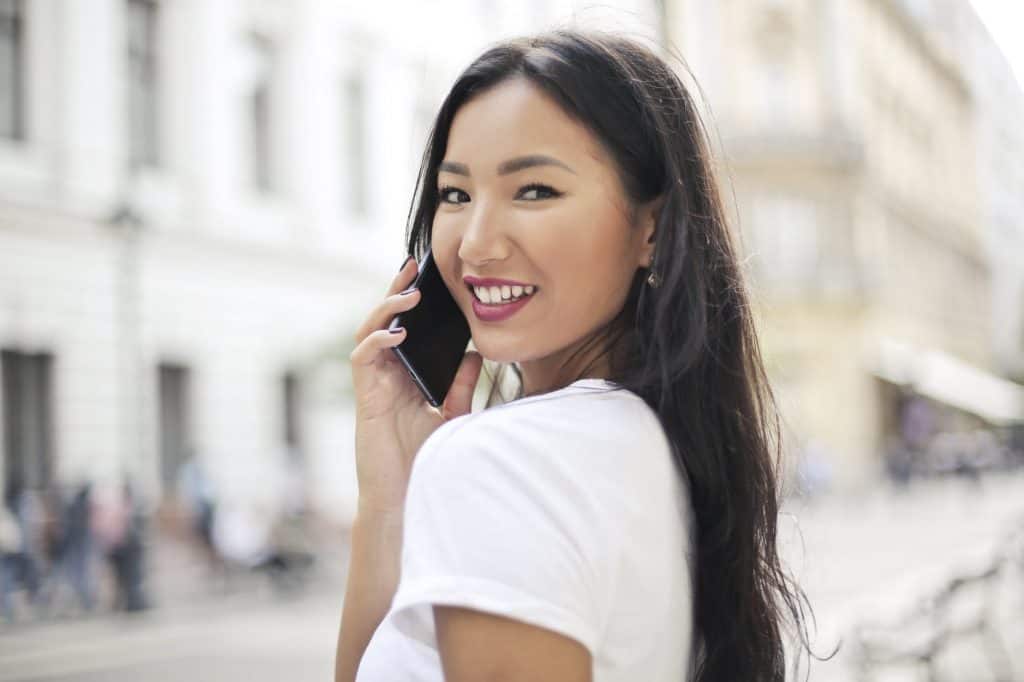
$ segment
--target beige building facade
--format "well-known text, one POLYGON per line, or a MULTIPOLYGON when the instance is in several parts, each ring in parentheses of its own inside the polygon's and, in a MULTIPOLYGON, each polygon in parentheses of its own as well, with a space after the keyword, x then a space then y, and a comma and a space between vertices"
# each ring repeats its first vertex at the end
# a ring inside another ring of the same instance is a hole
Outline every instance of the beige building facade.
POLYGON ((991 367, 990 275, 977 179, 972 88, 950 49, 925 32, 907 7, 895 0, 680 0, 667 6, 668 35, 700 83, 720 147, 727 196, 735 196, 734 217, 739 221, 770 374, 784 413, 793 464, 815 452, 842 488, 870 484, 881 470, 887 437, 895 428, 897 376, 913 383, 915 359, 932 352, 960 367, 991 367))

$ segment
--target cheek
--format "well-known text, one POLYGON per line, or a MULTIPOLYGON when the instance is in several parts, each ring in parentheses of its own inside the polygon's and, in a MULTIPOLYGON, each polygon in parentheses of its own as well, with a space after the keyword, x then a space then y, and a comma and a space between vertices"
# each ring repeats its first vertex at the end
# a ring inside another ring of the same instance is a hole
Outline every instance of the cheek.
POLYGON ((575 300, 585 299, 593 309, 620 305, 632 273, 629 267, 629 226, 606 205, 591 209, 575 223, 583 229, 573 230, 573 237, 560 254, 566 275, 563 281, 574 285, 569 295, 575 300))
POLYGON ((567 264, 566 271, 584 280, 608 279, 627 255, 627 228, 604 208, 598 206, 589 205, 562 221, 560 230, 553 231, 558 235, 557 243, 553 243, 550 248, 551 252, 558 253, 558 259, 567 264))
POLYGON ((454 287, 462 285, 457 280, 459 273, 457 265, 459 243, 457 232, 440 220, 435 220, 431 234, 431 251, 436 265, 449 289, 455 291, 454 287))

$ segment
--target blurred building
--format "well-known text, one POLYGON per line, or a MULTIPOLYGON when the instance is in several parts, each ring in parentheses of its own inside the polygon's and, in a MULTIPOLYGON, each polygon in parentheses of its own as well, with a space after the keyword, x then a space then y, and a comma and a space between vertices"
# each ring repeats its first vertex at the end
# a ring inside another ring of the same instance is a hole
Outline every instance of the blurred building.
MULTIPOLYGON (((794 454, 811 449, 831 462, 841 483, 855 485, 872 480, 880 469, 887 435, 896 430, 904 388, 928 392, 931 399, 981 423, 1002 423, 1024 415, 1019 389, 994 375, 993 335, 1004 321, 992 315, 993 270, 987 248, 993 228, 989 198, 993 169, 985 167, 986 121, 980 123, 975 64, 963 53, 963 31, 936 32, 925 19, 929 3, 892 0, 677 0, 666 3, 668 33, 704 90, 732 184, 762 324, 767 362, 784 409, 794 454)), ((1019 231, 1022 217, 1019 204, 1008 200, 1002 224, 1019 231)), ((1020 263, 1019 240, 1003 257, 1020 263)), ((1020 296, 1000 304, 1020 309, 1020 296)), ((1000 185, 1019 188, 1019 179, 1000 185)), ((1005 246, 997 236, 995 252, 1005 246)))
POLYGON ((961 14, 962 28, 968 37, 966 46, 976 96, 979 172, 984 220, 988 228, 988 245, 993 271, 993 339, 996 363, 1000 371, 1020 383, 1024 383, 1024 125, 1024 92, 1005 57, 994 44, 991 36, 974 12, 966 11, 961 14))
MULTIPOLYGON (((380 298, 402 259, 405 221, 428 127, 452 78, 486 43, 498 37, 590 15, 574 2, 507 2, 479 0, 374 4, 312 0, 279 3, 267 0, 0 0, 0 349, 2 353, 2 482, 5 492, 85 479, 108 481, 131 474, 153 502, 175 492, 183 461, 195 452, 219 496, 279 497, 289 467, 303 474, 312 504, 343 520, 351 513, 356 499, 348 358, 356 328, 380 298)), ((652 2, 606 3, 592 20, 653 27, 652 2)))
POLYGON ((992 342, 996 368, 1005 375, 1024 383, 1024 227, 1024 130, 1019 123, 1024 120, 1024 90, 1003 53, 969 2, 962 0, 920 0, 907 4, 914 18, 934 40, 948 46, 972 87, 979 196, 988 252, 992 269, 992 342))

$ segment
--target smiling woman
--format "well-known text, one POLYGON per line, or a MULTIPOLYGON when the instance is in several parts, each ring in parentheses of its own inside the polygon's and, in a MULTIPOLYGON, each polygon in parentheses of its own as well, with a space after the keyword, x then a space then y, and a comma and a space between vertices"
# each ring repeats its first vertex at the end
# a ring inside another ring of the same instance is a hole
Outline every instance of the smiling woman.
POLYGON ((692 101, 673 69, 650 49, 621 37, 593 31, 562 30, 501 43, 481 55, 457 79, 436 118, 410 213, 409 253, 419 259, 429 248, 445 283, 469 323, 477 353, 467 353, 442 411, 425 405, 405 375, 381 359, 396 342, 381 326, 396 312, 416 306, 417 297, 397 295, 414 274, 406 265, 364 327, 352 359, 359 400, 356 450, 360 495, 335 677, 344 682, 507 680, 629 682, 781 681, 785 678, 783 624, 788 617, 805 648, 804 595, 783 570, 776 551, 778 427, 736 252, 711 171, 707 141, 692 101), (468 407, 483 357, 515 372, 519 389, 511 399, 471 415, 468 407))
POLYGON ((610 322, 623 307, 634 275, 652 259, 654 221, 659 198, 631 209, 619 181, 615 162, 592 133, 573 118, 546 91, 525 76, 511 77, 469 100, 456 111, 449 129, 446 151, 437 171, 438 205, 431 227, 431 247, 440 272, 469 319, 475 345, 484 357, 501 362, 517 362, 526 396, 563 386, 577 376, 608 377, 611 369, 594 352, 569 359, 587 333, 610 322), (501 315, 488 315, 458 283, 462 278, 492 275, 535 284, 537 291, 527 305, 523 303, 501 315))

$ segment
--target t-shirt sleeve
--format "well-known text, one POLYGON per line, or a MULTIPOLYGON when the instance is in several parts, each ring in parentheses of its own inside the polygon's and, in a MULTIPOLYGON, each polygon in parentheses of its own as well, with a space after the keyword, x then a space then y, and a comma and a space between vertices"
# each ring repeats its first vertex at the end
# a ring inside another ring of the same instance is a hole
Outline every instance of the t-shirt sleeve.
POLYGON ((557 433, 537 433, 536 429, 516 429, 480 420, 447 431, 444 437, 425 444, 414 463, 406 501, 401 578, 392 606, 396 627, 411 637, 436 648, 432 605, 456 605, 504 616, 555 631, 574 639, 595 653, 607 609, 610 565, 615 548, 608 522, 609 510, 603 508, 589 473, 574 466, 568 455, 580 445, 561 442, 557 433))

